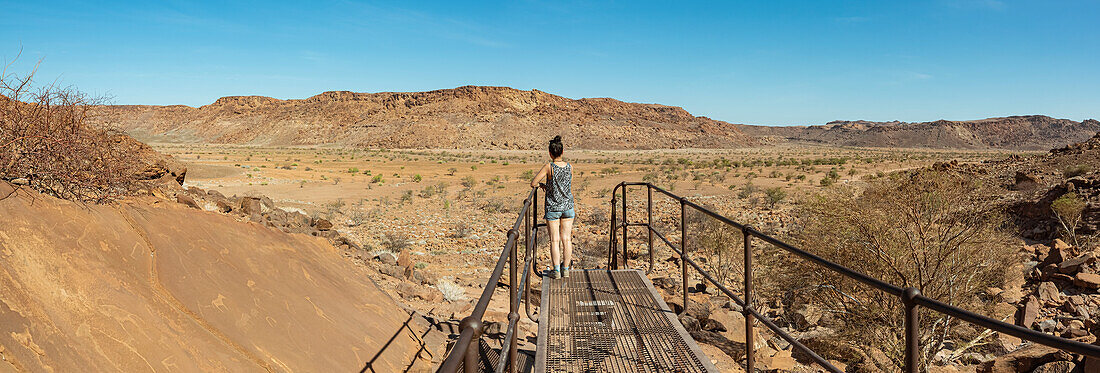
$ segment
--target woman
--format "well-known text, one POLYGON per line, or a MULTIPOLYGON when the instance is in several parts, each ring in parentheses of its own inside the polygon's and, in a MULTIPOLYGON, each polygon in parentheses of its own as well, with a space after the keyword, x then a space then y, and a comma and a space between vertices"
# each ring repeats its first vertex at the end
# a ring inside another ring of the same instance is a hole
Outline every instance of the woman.
POLYGON ((543 167, 531 182, 531 187, 537 187, 545 178, 545 217, 550 235, 551 251, 551 261, 554 267, 548 275, 555 279, 569 276, 569 266, 571 262, 572 251, 571 230, 575 216, 573 195, 571 191, 572 165, 562 160, 563 148, 561 136, 556 136, 550 141, 548 149, 551 161, 543 167), (560 253, 564 248, 564 259, 560 253))

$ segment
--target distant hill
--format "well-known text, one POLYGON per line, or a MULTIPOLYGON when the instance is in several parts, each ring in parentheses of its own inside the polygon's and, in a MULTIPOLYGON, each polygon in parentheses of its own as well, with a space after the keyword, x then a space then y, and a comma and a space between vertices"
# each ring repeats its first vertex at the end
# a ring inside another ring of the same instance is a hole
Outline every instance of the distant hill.
POLYGON ((742 133, 736 125, 693 115, 679 107, 624 102, 608 98, 571 99, 535 90, 525 91, 504 87, 465 86, 459 88, 420 92, 357 93, 343 91, 325 92, 306 99, 283 100, 258 96, 224 97, 211 104, 196 108, 185 106, 104 106, 96 108, 97 121, 113 123, 137 138, 148 141, 191 142, 268 145, 311 145, 328 144, 396 148, 532 149, 544 147, 551 137, 561 134, 569 147, 595 149, 712 148, 736 147, 754 144, 754 139, 742 133))
POLYGON ((1081 122, 1038 115, 1026 116, 1015 116, 966 121, 956 121, 940 120, 931 122, 911 123, 902 122, 834 121, 824 125, 779 127, 746 125, 739 126, 741 130, 765 143, 812 143, 845 146, 923 148, 985 149, 992 148, 1019 150, 1044 150, 1063 146, 1087 140, 1100 130, 1100 121, 1089 119, 1081 122))

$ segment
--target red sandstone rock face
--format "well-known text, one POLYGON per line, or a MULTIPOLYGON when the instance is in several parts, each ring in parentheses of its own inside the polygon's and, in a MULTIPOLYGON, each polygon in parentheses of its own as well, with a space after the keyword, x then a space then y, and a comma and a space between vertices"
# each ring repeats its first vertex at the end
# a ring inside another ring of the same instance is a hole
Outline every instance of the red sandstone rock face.
POLYGON ((692 115, 681 108, 661 105, 629 103, 607 98, 570 99, 535 90, 525 91, 504 87, 465 86, 460 88, 421 92, 356 93, 343 91, 327 92, 302 100, 282 100, 257 96, 224 97, 211 104, 196 108, 184 106, 108 106, 97 108, 98 121, 117 124, 135 136, 147 140, 277 145, 308 144, 335 144, 376 147, 405 148, 541 149, 553 135, 562 135, 569 147, 597 149, 710 148, 750 145, 755 142, 732 124, 692 115))
MULTIPOLYGON (((200 211, 179 204, 146 197, 105 205, 85 205, 23 191, 0 200, 0 354, 0 371, 343 371, 359 371, 372 359, 374 371, 427 371, 430 363, 416 357, 427 326, 421 317, 412 317, 377 288, 363 272, 323 238, 281 232, 253 223, 238 222, 231 216, 200 211), (379 351, 396 335, 383 354, 379 351)), ((441 343, 443 337, 428 335, 424 340, 441 343)))

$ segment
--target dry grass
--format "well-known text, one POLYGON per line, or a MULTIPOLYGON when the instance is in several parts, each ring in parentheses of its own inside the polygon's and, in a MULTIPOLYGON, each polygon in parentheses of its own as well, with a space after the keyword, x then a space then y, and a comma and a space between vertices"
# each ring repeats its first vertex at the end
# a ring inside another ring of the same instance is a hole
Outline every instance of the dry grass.
POLYGON ((127 194, 133 187, 136 175, 143 166, 133 154, 141 145, 113 129, 89 124, 89 107, 103 102, 73 88, 53 85, 34 87, 34 72, 24 76, 8 73, 6 66, 0 74, 0 177, 7 179, 24 178, 35 189, 61 198, 80 201, 103 202, 127 194))

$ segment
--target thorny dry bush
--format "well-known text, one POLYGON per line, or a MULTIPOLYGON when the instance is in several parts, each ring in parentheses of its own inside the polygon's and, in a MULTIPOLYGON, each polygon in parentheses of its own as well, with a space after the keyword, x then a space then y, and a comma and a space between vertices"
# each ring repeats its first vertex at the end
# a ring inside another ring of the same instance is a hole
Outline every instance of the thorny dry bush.
MULTIPOLYGON (((699 258, 698 263, 720 282, 731 289, 740 290, 740 285, 743 280, 744 246, 742 233, 737 229, 694 209, 689 209, 687 214, 689 234, 688 243, 693 255, 699 258)), ((712 206, 704 206, 713 211, 717 210, 712 206)))
POLYGON ((34 72, 24 76, 8 73, 6 66, 0 74, 0 178, 9 180, 23 178, 36 190, 64 199, 92 202, 102 202, 122 196, 132 188, 135 174, 143 167, 132 153, 135 144, 126 136, 114 130, 89 124, 89 109, 104 100, 91 97, 73 88, 51 85, 34 87, 34 72))
MULTIPOLYGON (((925 171, 897 174, 873 184, 861 194, 849 189, 838 187, 812 198, 801 205, 798 213, 803 222, 801 228, 794 231, 796 245, 855 270, 898 286, 918 288, 923 295, 979 313, 990 314, 995 301, 979 295, 986 288, 1003 286, 1014 256, 1003 216, 981 200, 980 186, 966 176, 941 172, 925 171)), ((787 294, 795 305, 809 303, 824 309, 843 324, 837 328, 837 341, 857 341, 856 345, 880 347, 899 367, 904 357, 903 306, 898 298, 792 256, 783 277, 787 294)), ((975 328, 940 314, 926 311, 921 313, 919 338, 924 363, 946 345, 961 345, 973 340, 980 332, 975 328)))

